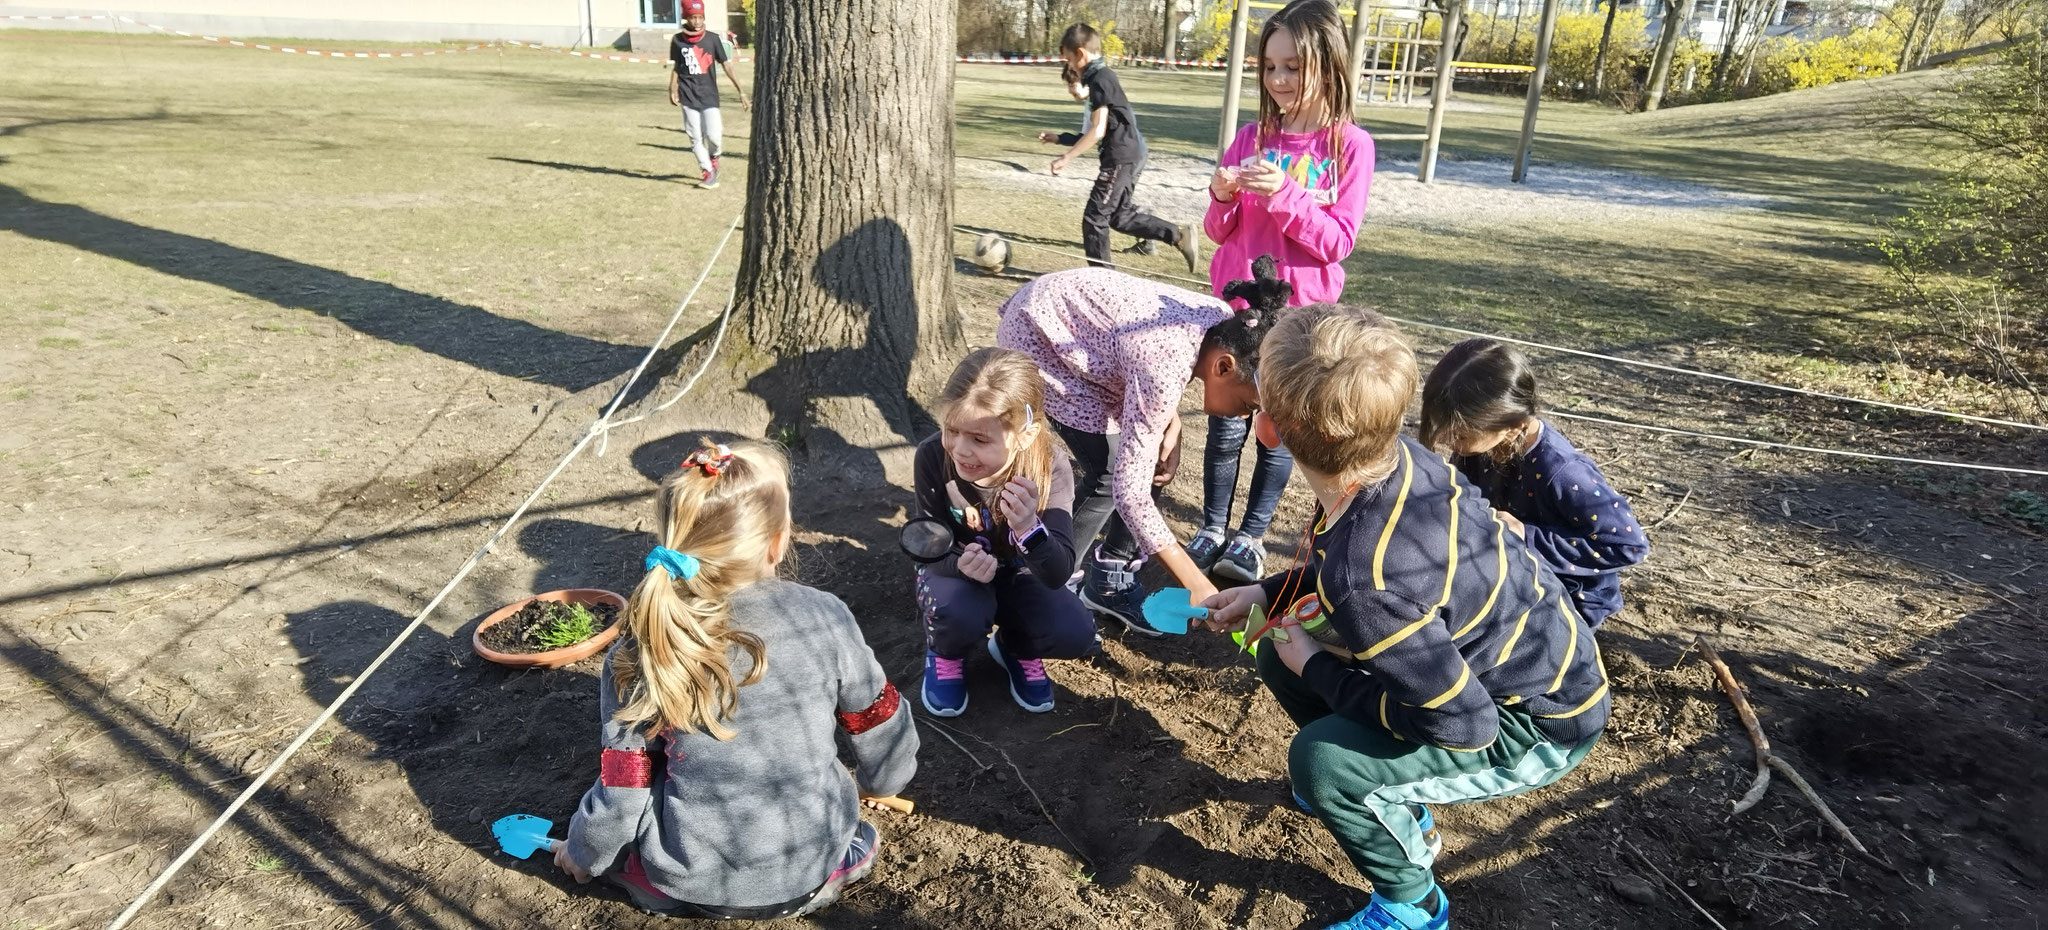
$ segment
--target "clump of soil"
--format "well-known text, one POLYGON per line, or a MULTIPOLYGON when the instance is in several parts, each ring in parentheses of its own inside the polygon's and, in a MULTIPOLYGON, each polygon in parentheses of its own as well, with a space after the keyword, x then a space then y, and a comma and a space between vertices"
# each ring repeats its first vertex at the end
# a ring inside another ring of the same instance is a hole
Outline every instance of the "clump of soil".
POLYGON ((536 601, 527 605, 506 619, 482 631, 480 635, 485 646, 499 652, 511 654, 530 654, 573 646, 607 630, 617 620, 618 608, 610 603, 589 604, 536 601))

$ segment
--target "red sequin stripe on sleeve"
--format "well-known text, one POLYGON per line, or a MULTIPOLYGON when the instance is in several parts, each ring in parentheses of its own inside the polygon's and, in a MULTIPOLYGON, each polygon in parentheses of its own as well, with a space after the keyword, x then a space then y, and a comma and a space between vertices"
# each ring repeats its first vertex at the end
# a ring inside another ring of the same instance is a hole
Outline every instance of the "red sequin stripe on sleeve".
POLYGON ((601 752, 600 769, 600 782, 606 788, 651 788, 654 780, 655 766, 652 754, 645 750, 620 750, 606 749, 601 752))
POLYGON ((900 701, 900 695, 893 683, 885 683, 884 688, 874 703, 864 710, 856 712, 842 712, 837 715, 842 726, 852 735, 862 734, 878 726, 896 714, 900 701))

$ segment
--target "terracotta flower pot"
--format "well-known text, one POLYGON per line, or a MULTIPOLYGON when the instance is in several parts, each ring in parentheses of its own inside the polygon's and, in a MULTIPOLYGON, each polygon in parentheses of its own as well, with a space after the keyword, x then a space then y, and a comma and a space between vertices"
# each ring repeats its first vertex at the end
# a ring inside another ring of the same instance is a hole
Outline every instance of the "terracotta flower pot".
POLYGON ((581 588, 545 592, 500 608, 482 620, 472 635, 473 650, 480 656, 492 662, 511 667, 557 668, 582 660, 606 648, 618 635, 624 621, 625 599, 617 593, 602 589, 581 588), (536 653, 506 653, 486 647, 483 638, 484 631, 512 616, 530 604, 539 601, 578 603, 590 605, 611 604, 620 612, 611 625, 588 639, 571 646, 536 653))

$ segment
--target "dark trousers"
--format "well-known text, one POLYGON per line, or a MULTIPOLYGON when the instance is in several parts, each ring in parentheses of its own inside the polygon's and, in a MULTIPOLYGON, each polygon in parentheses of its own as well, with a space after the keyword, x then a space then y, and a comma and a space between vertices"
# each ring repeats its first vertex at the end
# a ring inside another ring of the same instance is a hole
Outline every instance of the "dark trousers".
MULTIPOLYGON (((1101 556, 1118 561, 1132 561, 1139 557, 1137 541, 1116 509, 1112 479, 1120 436, 1116 434, 1090 433, 1074 429, 1054 421, 1053 426, 1072 454, 1075 471, 1074 541, 1084 559, 1089 555, 1088 547, 1101 535, 1101 556)), ((1161 489, 1155 485, 1150 492, 1154 501, 1158 499, 1161 489)))
POLYGON ((1093 654, 1098 648, 1094 618, 1076 595, 1064 588, 1049 588, 1026 570, 1002 568, 988 584, 937 573, 928 567, 919 567, 916 584, 918 600, 925 628, 927 648, 942 658, 963 659, 993 631, 1006 655, 1016 659, 1077 658, 1093 654))
POLYGON ((1178 244, 1179 230, 1173 224, 1138 209, 1134 202, 1133 190, 1144 165, 1138 164, 1102 164, 1082 216, 1082 233, 1084 249, 1092 265, 1109 265, 1111 255, 1110 232, 1114 230, 1143 239, 1151 239, 1178 244))
MULTIPOLYGON (((1250 417, 1210 417, 1204 457, 1204 527, 1227 527, 1235 497, 1241 454, 1249 429, 1250 417)), ((1265 535, 1292 471, 1292 456, 1284 447, 1269 448, 1253 440, 1257 452, 1246 508, 1239 532, 1254 539, 1265 535)))
POLYGON ((1284 665, 1270 643, 1257 654, 1258 673, 1282 708, 1300 728, 1289 747, 1289 775, 1295 792, 1327 828, 1352 863, 1380 895, 1397 902, 1416 901, 1433 885, 1433 860, 1411 805, 1469 802, 1509 796, 1546 786, 1570 771, 1589 753, 1597 738, 1575 747, 1560 746, 1539 730, 1531 714, 1506 707, 1499 709, 1500 732, 1491 746, 1471 753, 1405 741, 1374 722, 1364 722, 1334 714, 1320 693, 1284 665))

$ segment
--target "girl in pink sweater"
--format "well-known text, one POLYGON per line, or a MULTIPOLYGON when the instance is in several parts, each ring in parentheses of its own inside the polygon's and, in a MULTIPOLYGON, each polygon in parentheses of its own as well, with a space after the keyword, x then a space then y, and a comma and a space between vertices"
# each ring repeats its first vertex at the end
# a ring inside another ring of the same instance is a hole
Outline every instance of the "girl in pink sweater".
MULTIPOLYGON (((1220 297, 1229 281, 1250 279, 1253 261, 1264 254, 1274 257, 1279 278, 1293 286, 1292 306, 1341 301, 1346 277, 1342 263, 1353 248, 1366 205, 1375 155, 1372 137, 1354 123, 1346 36, 1342 20, 1331 0, 1294 0, 1264 24, 1258 53, 1262 74, 1259 119, 1240 130, 1212 179, 1205 231, 1218 246, 1209 269, 1212 291, 1220 297)), ((1223 578, 1249 583, 1263 578, 1263 538, 1292 469, 1287 450, 1259 447, 1247 505, 1236 535, 1226 540, 1248 421, 1211 415, 1206 445, 1203 530, 1185 547, 1196 564, 1223 578)))

